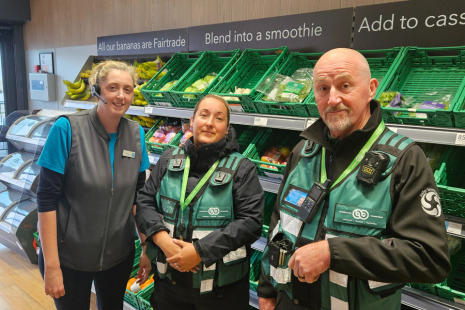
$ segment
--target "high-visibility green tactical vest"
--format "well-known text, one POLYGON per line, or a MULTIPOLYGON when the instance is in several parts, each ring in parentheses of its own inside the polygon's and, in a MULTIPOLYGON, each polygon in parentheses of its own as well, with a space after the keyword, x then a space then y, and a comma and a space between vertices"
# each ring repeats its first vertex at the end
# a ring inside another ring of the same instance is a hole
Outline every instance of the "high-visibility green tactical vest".
MULTIPOLYGON (((269 240, 276 240, 280 238, 286 238, 294 244, 294 249, 316 241, 337 237, 356 238, 369 236, 377 238, 388 246, 392 241, 385 231, 392 212, 391 194, 390 190, 391 174, 398 160, 407 149, 413 145, 414 141, 388 130, 373 145, 370 150, 381 152, 389 156, 389 163, 377 186, 370 186, 359 182, 356 178, 359 168, 354 169, 347 177, 330 190, 325 202, 321 205, 316 215, 310 223, 305 224, 297 216, 299 206, 291 203, 288 197, 297 190, 307 194, 314 182, 320 182, 321 164, 321 147, 311 142, 307 141, 301 151, 299 163, 289 175, 282 191, 279 201, 280 219, 272 232, 270 232, 269 240)), ((385 283, 363 280, 329 270, 323 273, 315 283, 310 284, 299 282, 287 264, 294 251, 287 252, 282 264, 275 268, 269 264, 269 251, 266 247, 262 261, 264 270, 277 291, 284 290, 295 303, 313 310, 389 310, 400 309, 401 288, 404 284, 394 283, 385 283)))
MULTIPOLYGON (((183 240, 190 241, 203 238, 213 231, 225 227, 234 220, 233 197, 233 179, 243 157, 240 153, 235 152, 221 159, 206 186, 204 192, 200 192, 183 211, 185 229, 182 234, 183 240)), ((169 160, 168 169, 162 181, 156 197, 157 204, 165 225, 170 231, 170 237, 179 238, 180 234, 178 227, 181 223, 181 212, 180 202, 183 174, 185 165, 186 155, 183 149, 177 147, 169 160)), ((246 252, 247 247, 243 246, 238 249, 229 253, 221 260, 207 268, 201 261, 200 266, 200 271, 193 273, 193 288, 199 288, 201 294, 211 292, 214 287, 233 283, 244 277, 249 271, 249 260, 246 252)), ((166 258, 161 250, 157 249, 156 258, 157 271, 160 278, 171 277, 172 267, 166 263, 166 258)))

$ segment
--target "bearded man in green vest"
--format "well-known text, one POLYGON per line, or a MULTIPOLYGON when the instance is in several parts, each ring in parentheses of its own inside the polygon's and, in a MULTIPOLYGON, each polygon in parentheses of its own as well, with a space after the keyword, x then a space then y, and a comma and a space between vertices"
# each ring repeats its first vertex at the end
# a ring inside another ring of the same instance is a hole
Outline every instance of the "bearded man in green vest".
POLYGON ((407 282, 436 283, 443 281, 450 271, 447 235, 439 197, 432 171, 421 148, 410 139, 388 129, 383 122, 380 104, 374 98, 379 82, 372 78, 367 60, 358 52, 348 49, 334 49, 321 56, 314 69, 315 97, 321 117, 301 134, 303 139, 291 153, 280 189, 270 225, 268 244, 263 255, 261 276, 258 288, 260 309, 361 310, 401 310, 401 288, 407 282))

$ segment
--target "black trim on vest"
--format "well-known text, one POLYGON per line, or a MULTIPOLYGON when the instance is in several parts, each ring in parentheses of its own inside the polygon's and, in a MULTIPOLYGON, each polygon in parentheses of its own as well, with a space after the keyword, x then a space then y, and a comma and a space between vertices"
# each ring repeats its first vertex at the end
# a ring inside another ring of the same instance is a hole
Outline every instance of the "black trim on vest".
POLYGON ((392 140, 399 135, 396 133, 395 133, 389 138, 388 139, 385 143, 385 145, 389 145, 392 140))
POLYGON ((394 146, 396 148, 398 148, 401 143, 408 139, 408 137, 405 137, 405 136, 399 140, 394 146))
POLYGON ((402 151, 395 147, 388 145, 378 145, 375 147, 375 151, 378 150, 392 155, 393 156, 398 157, 400 154, 401 156, 402 151))

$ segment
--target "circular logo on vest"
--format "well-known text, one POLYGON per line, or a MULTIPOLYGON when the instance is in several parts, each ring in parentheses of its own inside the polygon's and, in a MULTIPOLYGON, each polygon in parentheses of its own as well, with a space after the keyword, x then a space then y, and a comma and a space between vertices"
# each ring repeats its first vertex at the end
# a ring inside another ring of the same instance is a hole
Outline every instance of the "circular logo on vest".
POLYGON ((442 211, 441 205, 440 203, 439 196, 435 190, 430 188, 427 189, 421 193, 421 204, 424 211, 428 214, 433 216, 438 217, 441 215, 442 211))
POLYGON ((209 215, 219 215, 220 211, 219 208, 215 207, 210 207, 208 210, 209 215))
POLYGON ((356 219, 358 219, 365 220, 369 218, 369 212, 365 210, 357 209, 356 209, 352 212, 352 216, 356 219))

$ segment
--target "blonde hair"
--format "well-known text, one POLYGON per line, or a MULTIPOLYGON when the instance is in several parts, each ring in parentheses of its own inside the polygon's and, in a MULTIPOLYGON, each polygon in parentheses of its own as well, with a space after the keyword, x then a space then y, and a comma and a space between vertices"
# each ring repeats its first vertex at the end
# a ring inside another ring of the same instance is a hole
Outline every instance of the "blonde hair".
POLYGON ((216 95, 212 94, 208 94, 198 101, 199 102, 195 105, 193 113, 194 118, 199 106, 202 101, 208 98, 212 98, 217 100, 223 103, 225 106, 227 110, 227 123, 229 126, 230 120, 230 108, 228 103, 223 97, 216 95))
POLYGON ((105 81, 110 71, 115 70, 119 70, 128 72, 131 76, 135 84, 138 78, 138 74, 135 67, 131 66, 124 62, 112 60, 107 60, 101 62, 93 69, 89 78, 89 86, 91 89, 93 85, 97 84, 101 84, 101 82, 105 81))

